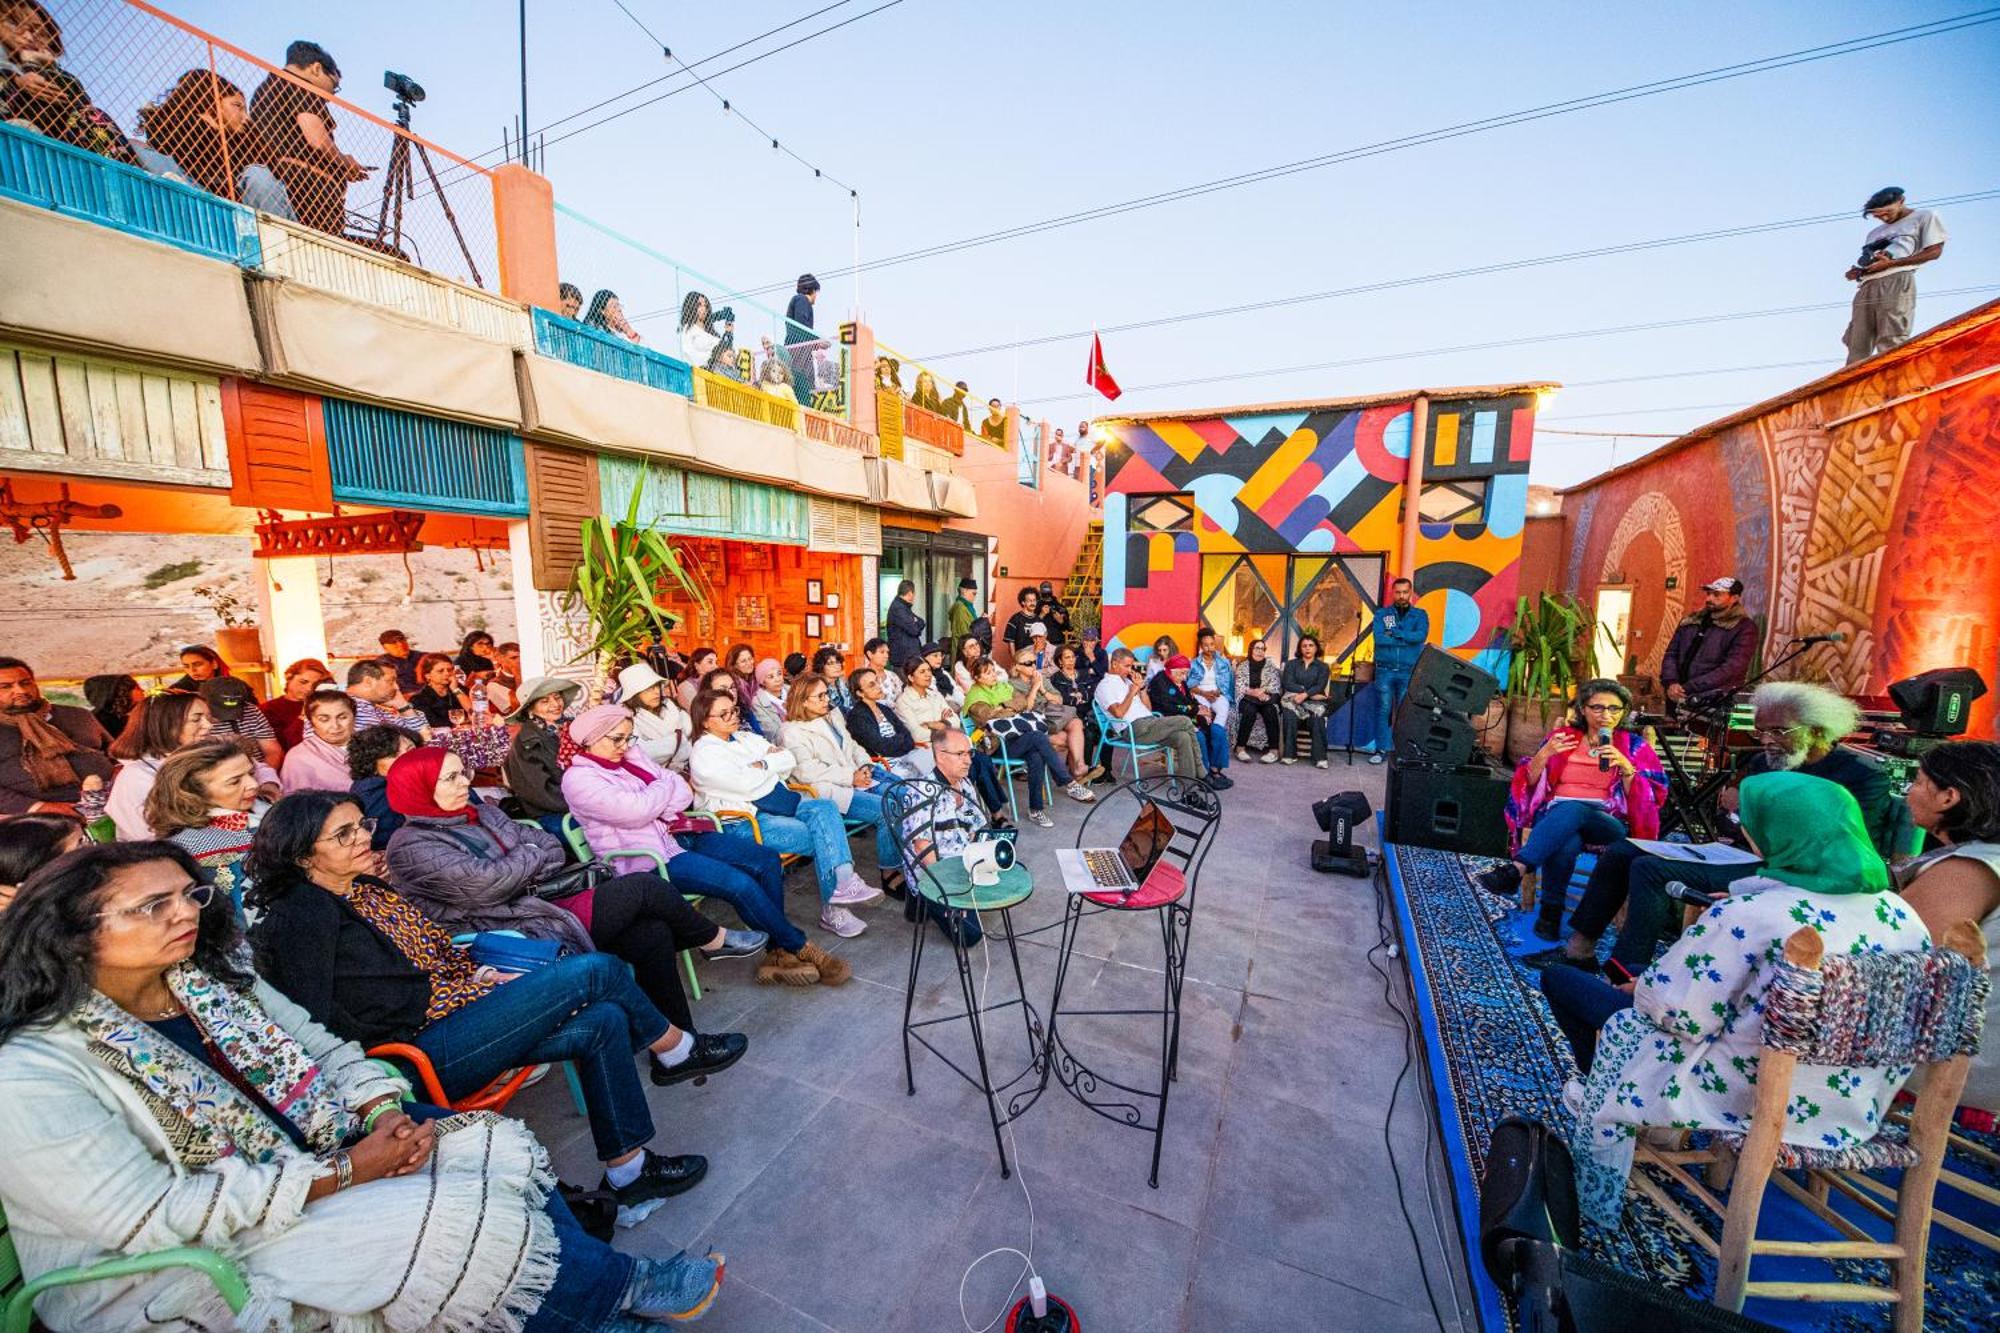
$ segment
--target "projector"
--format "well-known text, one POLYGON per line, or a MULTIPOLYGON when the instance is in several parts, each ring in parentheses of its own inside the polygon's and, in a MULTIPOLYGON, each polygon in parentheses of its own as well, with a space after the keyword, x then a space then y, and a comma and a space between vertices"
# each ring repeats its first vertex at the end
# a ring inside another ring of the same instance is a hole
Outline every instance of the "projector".
POLYGON ((998 884, 1001 873, 1015 864, 1015 851, 1012 841, 1004 839, 981 839, 968 846, 961 856, 971 883, 976 886, 992 886, 998 884))

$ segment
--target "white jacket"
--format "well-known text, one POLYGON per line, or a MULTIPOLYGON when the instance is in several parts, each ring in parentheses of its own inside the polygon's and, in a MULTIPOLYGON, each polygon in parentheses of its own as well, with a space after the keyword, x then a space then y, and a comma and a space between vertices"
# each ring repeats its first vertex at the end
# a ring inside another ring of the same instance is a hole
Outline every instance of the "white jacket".
POLYGON ((663 693, 660 710, 657 714, 645 709, 634 708, 634 736, 643 752, 663 769, 683 773, 687 766, 694 728, 690 717, 674 700, 663 693))
POLYGON ((121 763, 109 790, 104 813, 114 820, 119 841, 146 841, 157 837, 143 814, 146 800, 156 782, 158 770, 164 759, 142 758, 121 763))
POLYGON ((749 732, 739 732, 726 739, 703 733, 691 749, 689 769, 698 809, 713 812, 747 810, 791 775, 798 762, 791 752, 749 732))
POLYGON ((819 720, 787 722, 784 728, 783 743, 796 761, 795 776, 813 787, 816 795, 832 801, 843 814, 847 813, 854 791, 854 774, 856 769, 870 766, 874 762, 866 752, 833 724, 830 716, 819 720))
POLYGON ((958 713, 949 700, 934 687, 920 694, 914 688, 905 688, 898 696, 894 706, 914 737, 922 741, 928 741, 930 724, 941 722, 954 728, 960 725, 958 713))

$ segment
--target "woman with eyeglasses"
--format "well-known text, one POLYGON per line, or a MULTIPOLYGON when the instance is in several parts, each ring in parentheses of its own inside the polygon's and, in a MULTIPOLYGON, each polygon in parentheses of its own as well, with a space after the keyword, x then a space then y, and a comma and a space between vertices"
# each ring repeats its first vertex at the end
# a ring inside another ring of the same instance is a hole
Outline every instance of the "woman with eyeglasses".
POLYGON ((797 761, 796 777, 811 786, 817 796, 832 801, 844 819, 875 826, 878 863, 882 868, 885 890, 893 890, 901 875, 896 869, 897 854, 893 838, 883 818, 881 791, 893 779, 888 770, 875 763, 866 750, 852 739, 835 710, 830 684, 823 676, 804 676, 794 686, 787 702, 787 719, 783 728, 783 743, 797 761))
POLYGON ((154 786, 145 799, 145 818, 156 836, 177 843, 213 876, 215 884, 229 895, 232 907, 240 914, 246 887, 239 866, 250 849, 252 834, 269 804, 262 798, 252 760, 235 743, 207 739, 175 752, 160 764, 154 786))
POLYGON ((1558 940, 1569 880, 1581 851, 1627 838, 1657 838, 1668 784, 1660 760, 1644 736, 1623 726, 1631 706, 1631 693, 1615 681, 1594 678, 1579 687, 1568 720, 1553 729, 1540 747, 1517 766, 1505 811, 1513 859, 1478 874, 1474 881, 1492 893, 1512 897, 1529 870, 1538 872, 1541 884, 1540 908, 1534 928, 1537 937, 1558 940))
POLYGON ((604 952, 564 957, 526 974, 480 966, 417 907, 378 877, 370 845, 373 822, 350 795, 306 790, 275 805, 258 831, 249 862, 260 919, 251 933, 258 973, 336 1035, 370 1049, 390 1043, 416 1046, 427 1057, 447 1097, 457 1100, 524 1065, 575 1061, 598 1156, 619 1195, 623 1224, 633 1225, 669 1197, 697 1183, 707 1168, 701 1157, 661 1157, 644 1149, 656 1133, 631 1056, 646 1048, 651 1081, 663 1087, 706 1072, 692 1057, 697 1039, 663 1015, 646 997, 623 960, 604 952))
MULTIPOLYGON (((189 1245, 226 1255, 249 1287, 240 1321, 211 1282, 172 1266, 43 1292, 34 1312, 57 1333, 149 1327, 500 1328, 628 1333, 700 1314, 713 1302, 724 1272, 720 1255, 635 1261, 588 1236, 561 1202, 543 1150, 521 1122, 503 1117, 448 1118, 436 1108, 405 1106, 408 1087, 247 967, 235 915, 183 849, 163 842, 83 847, 36 872, 0 922, 0 1189, 24 1276, 189 1245)), ((439 998, 427 979, 404 974, 403 1006, 427 1012, 439 998)), ((293 874, 338 842, 294 848, 293 874)))

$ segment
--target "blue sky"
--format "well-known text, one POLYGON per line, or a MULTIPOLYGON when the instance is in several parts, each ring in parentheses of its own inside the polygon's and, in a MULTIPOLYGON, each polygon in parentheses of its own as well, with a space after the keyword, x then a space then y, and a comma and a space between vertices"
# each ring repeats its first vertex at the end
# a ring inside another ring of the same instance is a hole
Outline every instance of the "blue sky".
MULTIPOLYGON (((1121 381, 1140 385, 1554 333, 1848 299, 1843 271, 1865 232, 1859 202, 1885 182, 1928 197, 2000 188, 2000 24, 1366 159, 864 275, 862 301, 879 338, 915 356, 1224 305, 1578 249, 1852 209, 1851 222, 1382 292, 1110 336, 1106 356, 1121 381)), ((799 153, 862 190, 864 259, 1481 116, 1969 12, 1975 4, 1409 4, 904 2, 714 83, 799 153)), ((750 288, 852 261, 850 202, 694 90, 552 147, 546 164, 562 202, 728 283, 750 288)), ((1120 409, 1198 407, 1521 379, 1591 381, 1797 362, 1809 365, 1570 388, 1544 410, 1546 426, 1659 433, 1688 428, 1838 365, 1844 311, 1821 312, 1439 355, 1126 394, 1120 409)), ((343 64, 347 97, 387 112, 378 70, 393 66, 427 85, 417 128, 467 155, 496 145, 518 102, 513 3, 345 1, 339 4, 168 2, 173 11, 250 49, 275 54, 295 35, 321 40, 343 64)), ((529 0, 531 117, 539 124, 665 71, 661 56, 611 0, 529 0)), ((937 368, 1068 426, 1096 409, 1081 385, 1087 339, 941 360, 937 368)), ((680 55, 693 60, 829 3, 701 5, 625 0, 680 55)), ((1944 210, 1952 241, 1919 290, 2000 284, 2000 198, 1944 210)), ((565 273, 585 288, 619 286, 633 310, 660 304, 658 266, 612 242, 565 250, 565 273)), ((1539 436, 1535 480, 1567 485, 1610 464, 1612 440, 1539 436)), ((1961 294, 1920 303, 1922 325, 1991 297, 1961 294)), ((846 315, 854 285, 829 280, 820 323, 846 315)), ((798 36, 881 3, 857 0, 784 35, 798 36)), ((1619 462, 1656 442, 1624 439, 1619 462)), ((671 320, 645 327, 668 343, 671 320)))

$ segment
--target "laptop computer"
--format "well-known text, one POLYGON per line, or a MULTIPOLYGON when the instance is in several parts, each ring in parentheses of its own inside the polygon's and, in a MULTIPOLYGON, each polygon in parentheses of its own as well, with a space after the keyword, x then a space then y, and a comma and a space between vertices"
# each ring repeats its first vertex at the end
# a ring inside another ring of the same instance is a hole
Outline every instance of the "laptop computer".
POLYGON ((1058 863, 1063 875, 1065 890, 1073 894, 1136 890, 1144 883, 1165 852, 1170 840, 1165 838, 1153 839, 1150 855, 1137 855, 1132 850, 1135 840, 1132 836, 1144 824, 1164 814, 1149 800, 1143 804, 1118 846, 1058 849, 1058 863))

